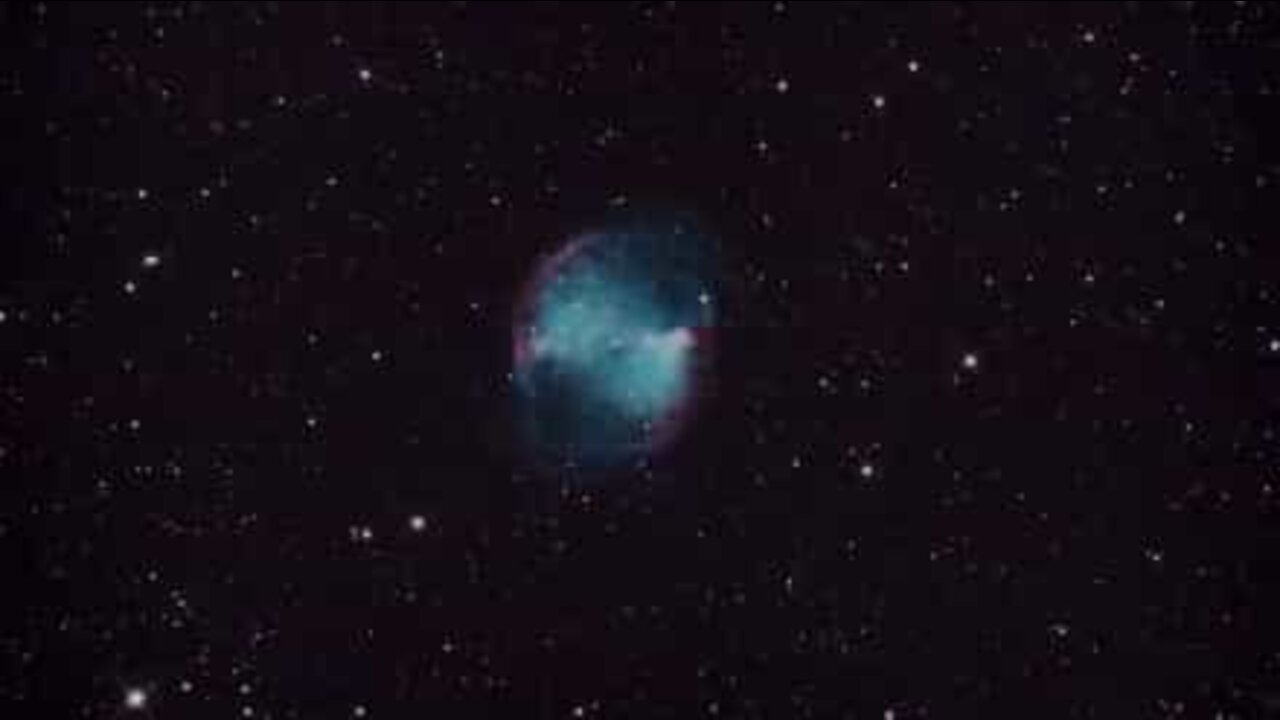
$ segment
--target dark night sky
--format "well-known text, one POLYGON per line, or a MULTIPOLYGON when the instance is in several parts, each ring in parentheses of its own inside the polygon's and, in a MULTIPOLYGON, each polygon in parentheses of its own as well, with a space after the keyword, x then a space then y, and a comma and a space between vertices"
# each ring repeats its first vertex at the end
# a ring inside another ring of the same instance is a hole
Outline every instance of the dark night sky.
POLYGON ((1280 251, 1274 241, 1280 154, 1272 127, 1280 84, 1280 8, 1265 3, 1147 4, 222 4, 7 4, 0 7, 1 218, 0 296, 0 550, 10 608, 0 626, 0 716, 19 718, 576 718, 1268 717, 1280 713, 1280 484, 1276 409, 1280 380, 1280 251), (524 283, 565 241, 620 214, 694 216, 719 245, 718 324, 696 415, 673 447, 647 462, 588 477, 529 462, 515 448, 511 398, 511 315, 524 283))

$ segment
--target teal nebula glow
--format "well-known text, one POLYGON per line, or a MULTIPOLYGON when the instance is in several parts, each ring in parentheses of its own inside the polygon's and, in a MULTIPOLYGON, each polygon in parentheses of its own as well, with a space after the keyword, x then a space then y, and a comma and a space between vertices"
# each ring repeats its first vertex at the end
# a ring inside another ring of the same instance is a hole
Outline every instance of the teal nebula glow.
POLYGON ((536 463, 587 473, 620 468, 643 456, 655 456, 670 446, 693 418, 708 373, 715 305, 713 242, 692 225, 677 219, 669 221, 635 221, 577 237, 542 262, 515 306, 512 387, 516 438, 524 458, 536 463))
POLYGON ((585 269, 558 277, 542 296, 532 329, 531 344, 536 357, 557 364, 564 372, 571 373, 595 396, 633 419, 650 419, 665 413, 687 388, 692 341, 689 331, 677 324, 668 309, 640 283, 598 271, 585 269))

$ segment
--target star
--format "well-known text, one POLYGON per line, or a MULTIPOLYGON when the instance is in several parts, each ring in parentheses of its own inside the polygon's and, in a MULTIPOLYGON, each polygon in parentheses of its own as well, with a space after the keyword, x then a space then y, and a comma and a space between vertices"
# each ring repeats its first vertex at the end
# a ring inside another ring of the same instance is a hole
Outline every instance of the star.
POLYGON ((126 690, 124 698, 124 704, 127 710, 142 710, 147 706, 149 698, 147 693, 143 688, 137 687, 133 687, 126 690))

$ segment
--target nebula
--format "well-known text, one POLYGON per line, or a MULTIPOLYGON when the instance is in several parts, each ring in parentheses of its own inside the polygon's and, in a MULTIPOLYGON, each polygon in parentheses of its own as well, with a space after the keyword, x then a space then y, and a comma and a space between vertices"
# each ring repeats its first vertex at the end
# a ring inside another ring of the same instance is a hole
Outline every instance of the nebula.
POLYGON ((704 353, 713 319, 704 239, 677 226, 663 230, 618 230, 588 234, 572 241, 538 268, 516 313, 514 386, 525 446, 539 457, 560 461, 609 463, 660 450, 673 438, 686 417, 699 380, 700 353, 704 353))

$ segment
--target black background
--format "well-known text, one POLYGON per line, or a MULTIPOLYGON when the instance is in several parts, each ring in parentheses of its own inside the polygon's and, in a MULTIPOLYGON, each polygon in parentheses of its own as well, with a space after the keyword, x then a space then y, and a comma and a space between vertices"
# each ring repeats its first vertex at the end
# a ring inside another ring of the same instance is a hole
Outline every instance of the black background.
POLYGON ((9 4, 0 7, 3 253, 0 260, 0 532, 10 609, 0 627, 0 697, 12 717, 713 717, 1262 717, 1280 710, 1276 407, 1280 337, 1275 236, 1277 11, 1273 4, 1228 3, 998 4, 9 4), (696 418, 675 448, 646 466, 584 479, 527 466, 512 446, 509 394, 511 312, 523 282, 565 240, 622 212, 693 213, 722 247, 714 367, 696 418), (131 688, 146 692, 145 708, 126 707, 131 688))

